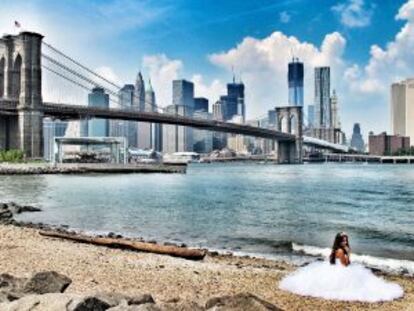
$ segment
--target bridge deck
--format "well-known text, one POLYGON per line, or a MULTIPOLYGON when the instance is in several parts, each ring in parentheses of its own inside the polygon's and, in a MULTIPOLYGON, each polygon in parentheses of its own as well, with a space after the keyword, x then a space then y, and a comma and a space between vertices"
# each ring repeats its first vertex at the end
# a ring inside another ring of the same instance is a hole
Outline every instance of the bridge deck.
MULTIPOLYGON (((295 141, 297 136, 290 134, 263 128, 219 121, 193 118, 176 115, 172 115, 153 112, 144 112, 133 110, 109 108, 92 107, 76 105, 71 105, 51 103, 44 103, 40 109, 47 116, 59 119, 75 119, 96 118, 120 120, 138 121, 156 123, 187 126, 195 128, 220 132, 224 132, 277 140, 280 141, 295 141)), ((12 102, 0 101, 0 113, 11 113, 16 112, 16 106, 12 102)))

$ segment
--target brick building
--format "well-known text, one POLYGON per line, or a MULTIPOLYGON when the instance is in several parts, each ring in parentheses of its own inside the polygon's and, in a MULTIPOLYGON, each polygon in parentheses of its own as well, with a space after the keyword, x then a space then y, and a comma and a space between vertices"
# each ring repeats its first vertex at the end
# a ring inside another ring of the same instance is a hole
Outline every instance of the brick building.
POLYGON ((373 155, 391 155, 396 152, 402 149, 410 149, 410 137, 401 136, 397 135, 387 135, 386 132, 380 133, 382 134, 375 135, 370 131, 369 138, 369 153, 373 155))

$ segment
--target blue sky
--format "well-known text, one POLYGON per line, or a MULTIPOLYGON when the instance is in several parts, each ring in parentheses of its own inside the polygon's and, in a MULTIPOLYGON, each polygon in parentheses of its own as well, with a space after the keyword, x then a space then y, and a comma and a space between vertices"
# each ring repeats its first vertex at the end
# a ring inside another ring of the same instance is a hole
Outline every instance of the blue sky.
POLYGON ((389 83, 414 74, 414 61, 414 38, 414 0, 408 0, 272 0, 224 0, 220 1, 198 0, 159 0, 155 1, 113 0, 72 1, 32 0, 3 0, 0 15, 0 26, 6 33, 17 32, 13 27, 14 20, 18 20, 24 29, 38 31, 45 35, 45 40, 120 83, 133 82, 137 71, 142 70, 146 78, 151 77, 159 104, 164 105, 169 103, 171 96, 171 78, 186 78, 195 82, 197 95, 207 96, 212 101, 216 100, 231 77, 231 66, 235 67, 237 75, 241 75, 246 85, 248 117, 257 117, 273 107, 287 102, 286 70, 292 51, 305 62, 305 99, 307 105, 313 101, 313 66, 330 65, 333 71, 332 85, 338 92, 342 123, 346 132, 350 133, 353 122, 360 122, 365 135, 370 130, 377 132, 389 129, 389 83))

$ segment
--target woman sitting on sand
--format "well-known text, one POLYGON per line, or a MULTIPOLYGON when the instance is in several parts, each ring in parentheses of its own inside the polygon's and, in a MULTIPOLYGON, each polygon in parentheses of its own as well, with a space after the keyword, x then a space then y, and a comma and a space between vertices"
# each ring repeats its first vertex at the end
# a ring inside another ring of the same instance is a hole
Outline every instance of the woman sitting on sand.
POLYGON ((345 266, 348 266, 350 263, 350 248, 349 244, 348 237, 345 233, 341 232, 336 235, 330 256, 330 263, 332 264, 336 264, 336 259, 339 259, 340 263, 345 266))
POLYGON ((292 292, 299 295, 317 297, 328 299, 339 300, 371 302, 387 301, 402 297, 404 293, 402 288, 397 284, 388 282, 373 274, 373 272, 359 264, 351 263, 349 241, 347 234, 341 232, 336 235, 330 256, 328 261, 317 261, 299 269, 293 273, 287 276, 280 282, 279 287, 284 290, 292 292))

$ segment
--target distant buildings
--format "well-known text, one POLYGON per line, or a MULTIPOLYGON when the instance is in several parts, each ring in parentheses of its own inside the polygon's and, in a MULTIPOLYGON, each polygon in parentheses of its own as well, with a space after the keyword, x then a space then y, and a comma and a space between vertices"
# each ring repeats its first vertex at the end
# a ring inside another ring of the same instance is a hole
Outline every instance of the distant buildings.
POLYGON ((408 136, 413 142, 414 138, 414 79, 408 79, 397 83, 392 84, 391 89, 391 130, 393 135, 408 136))
POLYGON ((373 155, 377 155, 381 156, 386 155, 392 155, 397 152, 411 149, 410 148, 410 137, 406 137, 395 135, 388 135, 384 132, 378 135, 374 135, 371 131, 369 137, 369 153, 373 155))
POLYGON ((336 92, 334 89, 331 97, 330 98, 331 122, 331 127, 333 127, 335 129, 339 129, 341 128, 341 124, 339 116, 338 97, 337 98, 336 92))
MULTIPOLYGON (((92 137, 109 137, 109 121, 106 119, 92 119, 88 121, 87 132, 87 136, 92 137)), ((88 106, 91 107, 109 108, 109 95, 105 93, 104 89, 99 87, 94 87, 89 95, 88 93, 88 106)))
MULTIPOLYGON (((193 128, 175 125, 163 125, 163 153, 186 152, 193 151, 193 128)), ((191 117, 194 112, 194 83, 184 80, 173 80, 173 104, 167 107, 165 113, 191 117)))
POLYGON ((307 116, 308 127, 311 128, 314 126, 315 112, 314 108, 316 107, 313 105, 308 105, 307 116))
POLYGON ((60 121, 54 121, 48 117, 43 120, 43 142, 44 146, 43 150, 44 159, 47 161, 53 161, 54 153, 54 137, 64 137, 68 126, 68 122, 60 121))
MULTIPOLYGON (((214 132, 205 130, 193 129, 193 151, 199 153, 210 153, 213 149, 213 133, 214 132)), ((196 118, 212 120, 213 119, 213 115, 207 111, 203 110, 196 110, 193 115, 195 119, 196 118)))
MULTIPOLYGON (((133 144, 136 146, 137 134, 137 123, 123 120, 111 120, 110 123, 110 137, 125 137, 128 145, 133 144)), ((130 84, 125 84, 118 93, 118 104, 115 108, 123 109, 132 108, 134 100, 134 89, 135 91, 134 85, 130 84)))
POLYGON ((220 101, 222 117, 224 121, 231 120, 235 115, 241 116, 244 122, 246 117, 245 112, 244 84, 242 82, 238 83, 235 82, 235 78, 233 78, 233 82, 227 84, 227 95, 220 96, 220 101))
POLYGON ((330 91, 330 67, 315 67, 315 98, 314 102, 315 108, 315 113, 314 126, 318 128, 326 128, 330 127, 331 122, 330 91))
POLYGON ((365 146, 361 133, 360 125, 359 123, 355 123, 353 128, 353 132, 351 140, 351 147, 361 152, 364 152, 365 150, 365 146))
POLYGON ((345 144, 345 135, 342 131, 339 116, 339 109, 338 98, 334 89, 331 97, 330 90, 330 67, 315 67, 315 92, 314 105, 308 105, 308 130, 311 136, 320 139, 333 143, 340 144, 345 144))
POLYGON ((209 102, 207 98, 199 97, 198 98, 194 98, 194 111, 201 111, 208 112, 209 110, 209 102))
MULTIPOLYGON (((156 99, 152 97, 152 89, 148 95, 145 89, 145 84, 141 72, 139 72, 136 79, 135 88, 134 107, 140 111, 145 112, 149 112, 153 111, 153 106, 151 106, 151 101, 156 99)), ((138 122, 137 148, 142 149, 152 149, 152 124, 147 122, 138 122)))
POLYGON ((289 98, 289 105, 294 106, 303 106, 304 90, 304 66, 302 62, 299 62, 299 58, 293 58, 291 63, 289 63, 288 68, 288 76, 289 98))

